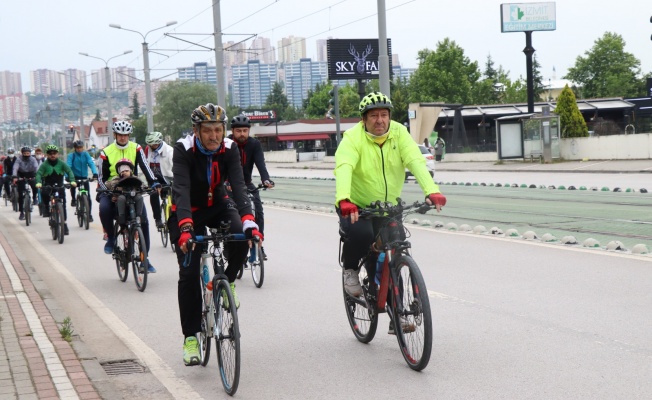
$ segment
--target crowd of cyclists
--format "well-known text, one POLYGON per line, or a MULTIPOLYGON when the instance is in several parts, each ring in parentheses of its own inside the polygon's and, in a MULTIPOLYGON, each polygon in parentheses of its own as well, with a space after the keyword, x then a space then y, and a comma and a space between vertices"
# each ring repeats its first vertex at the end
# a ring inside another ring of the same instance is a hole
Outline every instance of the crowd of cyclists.
MULTIPOLYGON (((75 142, 66 162, 60 160, 58 147, 50 144, 44 149, 22 147, 17 158, 14 149, 7 149, 2 165, 4 183, 0 187, 7 196, 12 185, 17 185, 19 196, 25 194, 25 185, 32 185, 35 203, 46 201, 48 194, 38 192, 42 185, 63 184, 64 179, 70 182, 71 206, 75 206, 76 180, 84 181, 88 191, 88 181, 97 181, 97 188, 104 189, 95 198, 99 205, 99 216, 106 240, 104 252, 111 255, 115 245, 115 225, 119 207, 118 197, 104 190, 114 188, 137 176, 153 190, 150 198, 152 212, 157 229, 163 225, 160 203, 161 188, 171 187, 173 204, 170 216, 167 222, 171 241, 177 244, 175 250, 179 267, 178 300, 183 341, 183 360, 186 365, 198 365, 200 358, 196 335, 201 329, 201 289, 199 285, 201 249, 186 245, 194 235, 228 222, 230 233, 245 233, 248 238, 264 239, 264 213, 257 185, 253 182, 252 173, 255 165, 259 173, 262 187, 271 188, 275 186, 268 173, 260 143, 249 135, 252 122, 245 116, 239 114, 230 120, 231 134, 227 136, 228 119, 224 107, 210 103, 196 107, 189 115, 193 133, 179 139, 174 145, 166 143, 161 132, 148 132, 145 149, 132 140, 133 126, 127 121, 117 121, 112 124, 113 141, 99 152, 98 167, 80 140, 75 142), (193 252, 189 266, 183 266, 187 252, 193 252)), ((393 108, 390 98, 377 92, 364 96, 359 106, 361 121, 343 134, 343 139, 336 153, 336 210, 340 218, 340 232, 343 237, 343 279, 345 291, 354 296, 360 296, 361 289, 357 271, 359 261, 374 240, 376 228, 369 220, 358 220, 357 209, 377 200, 392 202, 402 193, 405 167, 410 169, 420 185, 428 202, 440 210, 447 201, 429 175, 417 145, 404 126, 389 119, 393 108)), ((228 278, 235 303, 240 306, 234 283, 239 269, 247 257, 248 246, 246 242, 224 243, 228 264, 225 273, 228 278)), ((138 210, 148 255, 150 247, 149 224, 146 207, 140 206, 138 210)), ((157 270, 149 261, 149 272, 154 274, 157 270)), ((19 219, 24 218, 21 201, 19 219)))

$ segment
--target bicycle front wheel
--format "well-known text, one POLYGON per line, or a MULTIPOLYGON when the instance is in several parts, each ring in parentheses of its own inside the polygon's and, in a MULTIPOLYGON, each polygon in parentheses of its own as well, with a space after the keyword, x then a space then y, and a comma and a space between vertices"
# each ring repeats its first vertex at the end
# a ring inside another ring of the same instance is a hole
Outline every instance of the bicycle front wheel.
POLYGON ((131 255, 132 270, 137 288, 142 293, 145 289, 147 284, 148 270, 148 262, 147 253, 144 236, 141 228, 137 227, 131 231, 130 245, 131 255))
POLYGON ((50 206, 50 216, 48 221, 50 226, 51 234, 53 240, 57 240, 58 234, 58 223, 57 216, 56 207, 52 206, 50 206))
POLYGON ((225 280, 214 280, 218 287, 214 287, 213 295, 213 299, 215 306, 215 324, 214 333, 220 374, 224 389, 230 395, 234 395, 237 390, 239 382, 241 356, 240 353, 240 335, 237 314, 237 309, 233 297, 229 283, 225 280))
POLYGON ((213 327, 212 320, 214 314, 215 316, 212 302, 213 300, 212 296, 207 298, 207 289, 203 283, 203 279, 200 275, 200 281, 199 283, 202 289, 202 306, 201 329, 198 335, 198 339, 200 355, 200 365, 206 366, 209 360, 210 356, 211 340, 213 327))
POLYGON ((395 295, 397 291, 393 290, 391 305, 396 335, 401 351, 405 360, 410 368, 417 371, 423 370, 429 362, 432 346, 432 321, 428 293, 421 273, 415 261, 409 255, 401 255, 392 262, 397 272, 398 282, 393 283, 398 287, 398 296, 395 295))
POLYGON ((264 280, 264 258, 262 255, 262 242, 258 241, 253 243, 253 247, 250 249, 250 253, 249 262, 252 275, 253 282, 257 288, 261 288, 263 284, 264 280))
POLYGON ((165 201, 161 201, 161 216, 163 224, 163 227, 159 229, 160 234, 163 247, 167 247, 168 243, 168 234, 166 208, 167 206, 165 201))
POLYGON ((115 234, 114 237, 115 239, 113 255, 112 255, 116 263, 116 266, 120 281, 125 282, 128 276, 128 266, 127 253, 129 245, 129 238, 127 233, 120 230, 119 224, 116 223, 114 230, 115 234))
POLYGON ((64 240, 65 232, 65 223, 63 203, 61 202, 57 202, 56 209, 57 231, 57 238, 59 244, 63 244, 64 240))
POLYGON ((84 223, 84 217, 83 212, 84 214, 84 209, 82 203, 80 194, 79 196, 78 194, 77 199, 75 211, 76 214, 79 227, 83 227, 84 223))
POLYGON ((81 197, 82 210, 83 220, 83 226, 85 230, 89 230, 90 211, 90 207, 89 198, 87 194, 83 194, 81 197))
POLYGON ((375 304, 368 304, 373 300, 369 295, 370 280, 367 276, 366 268, 362 267, 359 272, 359 277, 363 291, 363 295, 361 299, 355 299, 350 296, 344 288, 344 278, 342 278, 344 301, 348 320, 351 328, 356 338, 363 343, 369 343, 374 337, 376 332, 378 321, 378 315, 375 311, 375 304))
POLYGON ((25 219, 26 226, 29 226, 31 223, 31 206, 32 208, 31 201, 31 193, 26 192, 24 200, 23 207, 25 219))

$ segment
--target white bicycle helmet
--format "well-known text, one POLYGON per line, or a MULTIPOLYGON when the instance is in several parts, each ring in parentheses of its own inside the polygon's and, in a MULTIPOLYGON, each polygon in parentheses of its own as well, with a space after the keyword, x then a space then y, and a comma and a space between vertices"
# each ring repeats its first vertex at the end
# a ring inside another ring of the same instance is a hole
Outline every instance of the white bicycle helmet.
POLYGON ((163 141, 163 137, 162 133, 155 131, 154 132, 148 133, 146 136, 145 140, 147 145, 158 145, 162 143, 163 141))
POLYGON ((117 121, 113 123, 113 132, 119 134, 125 135, 129 135, 133 133, 133 128, 131 124, 129 122, 125 121, 117 121))

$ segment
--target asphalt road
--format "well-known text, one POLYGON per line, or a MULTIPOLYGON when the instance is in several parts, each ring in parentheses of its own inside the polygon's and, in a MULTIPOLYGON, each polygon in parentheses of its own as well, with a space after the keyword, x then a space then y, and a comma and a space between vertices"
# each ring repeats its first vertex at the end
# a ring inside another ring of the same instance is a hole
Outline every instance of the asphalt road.
MULTIPOLYGON (((248 274, 237 284, 242 306, 239 312, 242 335, 242 374, 237 398, 306 399, 329 399, 362 396, 373 398, 445 398, 449 399, 650 398, 652 394, 652 337, 649 314, 652 304, 650 256, 633 256, 508 239, 411 227, 413 254, 422 270, 431 300, 434 324, 433 354, 428 368, 419 374, 410 370, 402 359, 395 337, 385 334, 387 316, 381 316, 378 335, 370 345, 359 344, 351 332, 344 311, 337 254, 337 220, 332 214, 280 209, 269 205, 266 209, 266 249, 269 255, 263 289, 256 289, 248 274)), ((97 222, 89 232, 73 226, 63 246, 51 240, 45 219, 37 218, 31 227, 16 224, 16 214, 1 206, 0 215, 13 233, 12 237, 70 314, 76 333, 101 361, 137 357, 152 373, 111 378, 126 398, 224 398, 214 356, 207 367, 183 367, 176 292, 177 266, 171 251, 162 247, 157 237, 153 235, 151 257, 159 272, 151 277, 145 293, 138 293, 131 278, 125 283, 119 282, 113 261, 102 253, 101 231, 97 222)))

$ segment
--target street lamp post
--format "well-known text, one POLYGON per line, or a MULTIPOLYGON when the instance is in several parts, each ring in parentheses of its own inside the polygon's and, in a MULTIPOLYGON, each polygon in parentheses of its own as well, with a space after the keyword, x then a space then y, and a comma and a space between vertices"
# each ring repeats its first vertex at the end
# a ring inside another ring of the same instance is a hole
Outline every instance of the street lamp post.
POLYGON ((132 53, 132 50, 127 50, 122 53, 107 59, 106 60, 102 58, 94 56, 84 52, 79 52, 79 54, 85 56, 98 59, 105 63, 105 87, 107 102, 107 131, 111 129, 111 125, 113 121, 112 112, 111 83, 110 68, 109 70, 108 62, 112 59, 127 54, 132 53))
POLYGON ((148 133, 154 131, 153 122, 153 112, 151 90, 149 59, 149 53, 148 44, 146 40, 147 35, 152 32, 161 29, 168 27, 177 23, 177 21, 170 21, 163 26, 150 30, 144 35, 138 31, 121 27, 119 24, 109 24, 109 27, 115 28, 137 33, 142 37, 143 41, 142 46, 143 50, 144 70, 146 103, 147 123, 147 129, 148 133))

